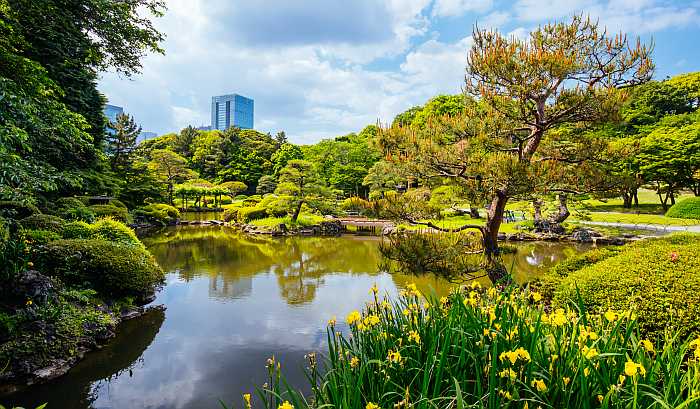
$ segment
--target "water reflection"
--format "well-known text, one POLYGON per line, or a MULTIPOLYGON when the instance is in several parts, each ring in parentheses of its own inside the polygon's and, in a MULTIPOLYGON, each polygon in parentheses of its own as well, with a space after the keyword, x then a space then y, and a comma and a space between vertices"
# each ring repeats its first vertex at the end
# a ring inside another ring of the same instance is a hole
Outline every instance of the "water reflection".
MULTIPOLYGON (((247 236, 222 226, 200 227, 181 227, 164 229, 143 240, 168 273, 166 285, 154 303, 168 306, 165 315, 131 321, 123 326, 117 339, 104 350, 94 353, 67 375, 50 384, 34 388, 3 403, 32 406, 41 401, 49 401, 51 408, 214 408, 219 400, 241 403, 240 396, 266 381, 265 359, 274 354, 284 365, 292 385, 303 385, 303 355, 311 351, 323 350, 325 340, 325 323, 332 315, 341 318, 370 299, 368 289, 374 283, 392 296, 412 281, 423 291, 433 289, 439 294, 445 294, 453 284, 432 276, 413 277, 379 271, 378 239, 370 237, 319 238, 315 237, 274 238, 266 236, 247 236)), ((519 282, 540 274, 551 264, 583 249, 554 243, 526 243, 519 246, 519 252, 507 259, 519 282)))

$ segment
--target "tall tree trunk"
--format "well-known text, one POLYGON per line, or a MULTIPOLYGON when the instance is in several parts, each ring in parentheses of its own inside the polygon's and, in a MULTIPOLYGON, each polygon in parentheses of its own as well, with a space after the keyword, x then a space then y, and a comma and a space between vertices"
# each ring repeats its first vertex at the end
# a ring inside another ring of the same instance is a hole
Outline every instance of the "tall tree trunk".
POLYGON ((543 203, 541 199, 537 198, 533 199, 532 203, 534 210, 534 225, 536 226, 541 225, 542 221, 542 205, 543 203))
POLYGON ((490 280, 495 284, 497 283, 510 284, 512 280, 502 261, 500 251, 498 244, 498 235, 508 198, 503 192, 499 191, 493 199, 488 209, 486 222, 482 230, 482 239, 486 261, 486 272, 490 280))
POLYGON ((639 207, 638 190, 638 188, 634 186, 633 191, 634 205, 637 209, 639 207))
POLYGON ((301 210, 303 203, 303 202, 304 201, 300 200, 293 214, 292 219, 292 223, 296 223, 297 220, 301 210))
POLYGON ((564 193, 558 195, 559 205, 559 210, 558 214, 552 216, 551 219, 552 223, 560 224, 566 220, 570 214, 568 207, 568 195, 564 193))
POLYGON ((623 208, 628 209, 630 209, 632 206, 633 195, 629 192, 628 191, 624 191, 622 192, 623 204, 623 208))

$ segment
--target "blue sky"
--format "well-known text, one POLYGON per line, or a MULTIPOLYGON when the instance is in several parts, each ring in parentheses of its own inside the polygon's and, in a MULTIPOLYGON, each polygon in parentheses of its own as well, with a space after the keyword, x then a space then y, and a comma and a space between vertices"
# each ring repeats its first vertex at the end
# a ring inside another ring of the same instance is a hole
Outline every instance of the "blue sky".
POLYGON ((168 12, 156 22, 157 28, 166 34, 165 55, 150 55, 145 58, 143 72, 128 79, 110 72, 103 75, 99 87, 112 103, 123 107, 141 123, 144 129, 161 134, 178 130, 188 125, 208 125, 211 95, 237 93, 255 99, 255 129, 274 133, 283 129, 294 143, 309 143, 359 130, 368 124, 391 121, 394 115, 437 94, 460 92, 473 24, 524 37, 532 29, 548 21, 561 20, 582 12, 596 18, 611 31, 622 31, 655 43, 656 78, 662 78, 684 72, 700 71, 700 0, 678 1, 652 0, 518 0, 509 2, 489 0, 167 0, 168 12))

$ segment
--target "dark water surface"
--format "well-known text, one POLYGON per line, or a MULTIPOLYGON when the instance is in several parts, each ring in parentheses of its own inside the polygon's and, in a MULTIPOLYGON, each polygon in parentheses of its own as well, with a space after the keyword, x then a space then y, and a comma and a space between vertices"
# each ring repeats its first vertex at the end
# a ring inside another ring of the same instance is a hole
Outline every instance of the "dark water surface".
MULTIPOLYGON (((369 289, 376 282, 382 292, 393 294, 413 281, 424 291, 434 288, 439 295, 448 292, 451 284, 434 277, 412 277, 378 271, 378 238, 349 236, 334 238, 304 237, 280 238, 244 236, 226 227, 182 227, 164 229, 143 240, 168 274, 167 283, 153 304, 166 305, 167 311, 155 311, 120 325, 117 337, 101 350, 90 354, 66 375, 47 384, 34 387, 18 395, 0 399, 4 404, 32 407, 49 401, 48 409, 197 408, 217 408, 219 399, 241 406, 241 395, 266 381, 265 359, 275 354, 293 385, 303 385, 303 356, 310 351, 323 350, 325 342, 325 326, 328 319, 336 315, 340 324, 348 313, 370 300, 369 289)), ((551 265, 589 247, 555 243, 524 243, 518 245, 518 252, 506 260, 508 267, 513 266, 517 280, 521 282, 541 274, 551 265)))

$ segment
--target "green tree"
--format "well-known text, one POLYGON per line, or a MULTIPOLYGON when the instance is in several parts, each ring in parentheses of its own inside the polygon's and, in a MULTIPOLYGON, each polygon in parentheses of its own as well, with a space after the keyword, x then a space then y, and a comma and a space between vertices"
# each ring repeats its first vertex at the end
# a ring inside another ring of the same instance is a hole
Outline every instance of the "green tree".
POLYGON ((316 205, 325 198, 330 196, 328 189, 324 187, 315 170, 312 163, 303 160, 293 159, 287 165, 280 173, 279 184, 274 192, 289 198, 290 207, 292 210, 292 223, 296 222, 304 204, 308 204, 312 206, 316 205))
MULTIPOLYGON (((462 114, 429 121, 425 129, 393 127, 384 132, 379 141, 387 155, 411 164, 422 178, 449 178, 464 188, 490 195, 485 224, 466 224, 454 229, 446 229, 412 218, 405 208, 397 207, 396 217, 439 230, 456 231, 474 230, 480 233, 484 269, 493 282, 511 279, 502 263, 497 239, 506 205, 511 198, 526 198, 538 191, 564 190, 558 177, 569 159, 566 155, 569 149, 550 149, 547 155, 540 149, 551 130, 566 124, 586 125, 607 119, 618 112, 624 95, 617 89, 647 81, 653 69, 647 47, 631 44, 624 35, 608 38, 591 19, 575 16, 570 23, 548 24, 535 30, 524 40, 478 29, 473 32, 474 44, 468 55, 465 91, 465 108, 462 114)), ((562 140, 557 140, 556 146, 565 146, 562 140)), ((569 143, 577 146, 577 139, 569 143)))
POLYGON ((180 131, 180 133, 176 135, 173 145, 173 150, 188 159, 192 157, 192 147, 193 141, 197 138, 199 131, 192 127, 193 126, 188 126, 180 131))
POLYGON ((299 159, 303 159, 303 155, 302 151, 300 147, 296 145, 288 143, 283 143, 279 148, 271 157, 271 161, 273 165, 273 169, 274 175, 279 175, 280 171, 285 167, 290 160, 299 159))
POLYGON ((106 119, 102 112, 104 99, 97 89, 97 77, 99 72, 111 68, 127 76, 140 71, 142 58, 149 52, 163 52, 158 43, 163 40, 163 35, 154 28, 151 21, 143 16, 146 12, 157 17, 163 15, 164 3, 159 0, 137 0, 125 2, 94 0, 80 0, 68 2, 60 0, 7 0, 10 10, 19 23, 18 32, 27 42, 21 50, 23 56, 39 63, 47 70, 49 77, 65 92, 59 97, 71 110, 82 115, 89 124, 94 143, 99 146, 103 141, 106 119))
POLYGON ((166 185, 168 201, 172 206, 173 200, 174 185, 197 176, 196 173, 187 167, 187 163, 185 158, 178 154, 169 150, 161 149, 156 149, 151 152, 151 159, 148 165, 148 169, 153 172, 158 181, 166 185))
POLYGON ((116 119, 116 123, 110 123, 109 128, 112 132, 108 132, 106 142, 106 152, 108 156, 112 170, 118 174, 124 174, 131 165, 132 159, 132 153, 136 146, 138 137, 141 132, 141 127, 137 125, 133 118, 126 114, 119 114, 116 119))
POLYGON ((257 188, 256 189, 256 193, 262 195, 274 192, 277 187, 277 182, 274 176, 270 175, 264 175, 259 179, 257 188))
POLYGON ((225 182, 217 185, 226 190, 227 194, 233 198, 238 194, 244 191, 248 188, 245 183, 236 181, 225 182))
POLYGON ((93 139, 86 131, 88 125, 82 116, 72 111, 63 103, 62 90, 50 79, 46 70, 38 63, 24 56, 22 50, 27 46, 16 11, 4 0, 0 0, 0 194, 0 198, 33 201, 35 195, 76 188, 80 186, 86 169, 90 168, 98 154, 93 147, 93 139))

